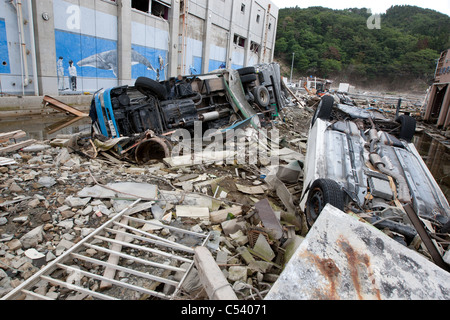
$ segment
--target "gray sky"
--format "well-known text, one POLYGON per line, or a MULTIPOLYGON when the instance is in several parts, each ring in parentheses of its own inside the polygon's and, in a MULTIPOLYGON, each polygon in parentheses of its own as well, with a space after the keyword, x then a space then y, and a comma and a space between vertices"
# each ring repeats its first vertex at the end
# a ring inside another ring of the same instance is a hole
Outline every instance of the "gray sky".
POLYGON ((359 8, 370 8, 373 13, 385 13, 388 8, 393 5, 412 5, 424 8, 432 9, 448 15, 450 16, 450 0, 402 0, 373 0, 369 1, 359 0, 338 0, 334 1, 326 0, 271 0, 275 5, 280 8, 300 6, 298 7, 303 8, 314 6, 320 6, 334 9, 359 8))

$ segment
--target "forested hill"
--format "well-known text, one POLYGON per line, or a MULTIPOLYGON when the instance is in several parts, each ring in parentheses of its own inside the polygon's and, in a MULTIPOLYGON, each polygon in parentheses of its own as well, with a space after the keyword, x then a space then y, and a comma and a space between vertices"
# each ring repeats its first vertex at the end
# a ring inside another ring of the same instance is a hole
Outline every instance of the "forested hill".
POLYGON ((286 8, 280 10, 275 51, 275 60, 280 61, 290 68, 293 54, 295 52, 294 75, 311 75, 331 78, 336 77, 367 84, 373 81, 383 81, 391 83, 406 79, 416 79, 429 82, 433 77, 437 60, 442 52, 450 47, 450 17, 433 10, 420 8, 415 6, 393 6, 380 16, 379 30, 375 20, 368 25, 368 20, 371 15, 366 9, 358 9, 334 10, 322 7, 298 8, 286 8))

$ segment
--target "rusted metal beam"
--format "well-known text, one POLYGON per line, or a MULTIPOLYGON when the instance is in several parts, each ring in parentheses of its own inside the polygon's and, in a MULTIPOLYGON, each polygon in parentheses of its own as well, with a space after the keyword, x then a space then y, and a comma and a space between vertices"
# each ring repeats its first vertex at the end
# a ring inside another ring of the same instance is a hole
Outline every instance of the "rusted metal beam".
POLYGON ((449 272, 450 272, 450 266, 445 263, 441 255, 432 241, 432 240, 425 228, 424 225, 410 204, 405 204, 404 208, 408 216, 419 235, 425 246, 429 252, 432 258, 436 265, 449 272))

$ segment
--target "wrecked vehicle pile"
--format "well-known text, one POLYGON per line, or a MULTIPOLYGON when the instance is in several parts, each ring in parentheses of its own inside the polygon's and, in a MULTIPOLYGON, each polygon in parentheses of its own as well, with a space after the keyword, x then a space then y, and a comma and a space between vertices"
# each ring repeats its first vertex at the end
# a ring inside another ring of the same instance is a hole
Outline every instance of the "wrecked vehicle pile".
POLYGON ((91 107, 90 116, 93 121, 93 135, 100 140, 109 139, 117 139, 116 156, 142 165, 152 159, 160 159, 171 156, 172 144, 168 138, 176 129, 185 129, 193 132, 195 123, 201 123, 202 131, 223 128, 236 123, 249 120, 255 127, 259 127, 264 119, 272 119, 277 113, 277 109, 282 109, 285 105, 285 95, 282 91, 278 64, 252 66, 236 70, 221 69, 205 75, 181 76, 160 82, 144 77, 139 77, 133 87, 125 86, 112 88, 95 93, 91 107))
POLYGON ((427 248, 436 264, 449 271, 449 268, 442 258, 449 245, 445 235, 450 225, 450 208, 447 200, 411 141, 415 133, 416 120, 407 114, 400 115, 393 121, 380 113, 357 108, 349 100, 343 101, 338 97, 328 95, 323 97, 312 119, 306 158, 303 193, 300 207, 305 213, 309 225, 311 226, 327 203, 343 211, 355 213, 381 230, 388 229, 394 238, 405 245, 419 248, 417 239, 421 237, 428 238, 421 221, 427 221, 432 232, 444 236, 433 238, 438 243, 437 248, 428 240, 427 248))
MULTIPOLYGON (((413 168, 404 175, 410 198, 401 197, 404 184, 395 173, 398 164, 393 159, 383 168, 376 154, 383 160, 396 154, 401 167, 421 165, 407 155, 416 156, 407 142, 413 135, 412 123, 404 118, 397 123, 376 117, 342 102, 339 96, 296 97, 284 86, 277 64, 263 64, 236 70, 219 70, 206 75, 187 76, 160 82, 140 77, 133 87, 118 87, 96 92, 91 105, 92 131, 69 136, 60 136, 50 142, 7 153, 12 157, 1 166, 3 201, 0 205, 0 296, 5 299, 85 300, 108 299, 138 300, 159 299, 205 299, 248 300, 279 299, 274 290, 284 292, 282 281, 286 281, 285 270, 292 272, 292 266, 311 241, 310 237, 328 233, 317 226, 321 210, 332 205, 359 223, 363 221, 381 237, 392 238, 434 261, 423 234, 408 222, 406 202, 421 218, 430 216, 433 240, 443 253, 448 250, 448 204, 426 170, 419 176, 413 168), (431 196, 422 196, 426 180, 431 196)), ((309 295, 313 299, 339 299, 352 295, 309 295)), ((320 249, 327 263, 327 250, 320 249)))

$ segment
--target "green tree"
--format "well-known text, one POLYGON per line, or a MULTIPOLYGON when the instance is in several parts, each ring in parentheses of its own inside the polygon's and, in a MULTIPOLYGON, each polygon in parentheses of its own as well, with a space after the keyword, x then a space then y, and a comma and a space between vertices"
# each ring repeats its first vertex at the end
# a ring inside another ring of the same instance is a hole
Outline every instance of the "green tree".
POLYGON ((319 76, 333 76, 341 74, 350 80, 369 81, 376 79, 389 81, 414 78, 427 79, 433 76, 437 59, 442 51, 450 48, 450 17, 435 11, 412 6, 393 6, 381 17, 382 23, 382 29, 367 29, 367 19, 370 15, 366 9, 351 8, 343 10, 336 10, 320 7, 313 7, 302 9, 298 7, 292 8, 287 8, 279 10, 279 23, 276 42, 275 58, 283 60, 285 64, 290 66, 293 52, 295 53, 294 71, 319 76))
POLYGON ((276 41, 275 52, 277 54, 286 52, 287 48, 288 48, 288 44, 285 38, 281 38, 276 41))

